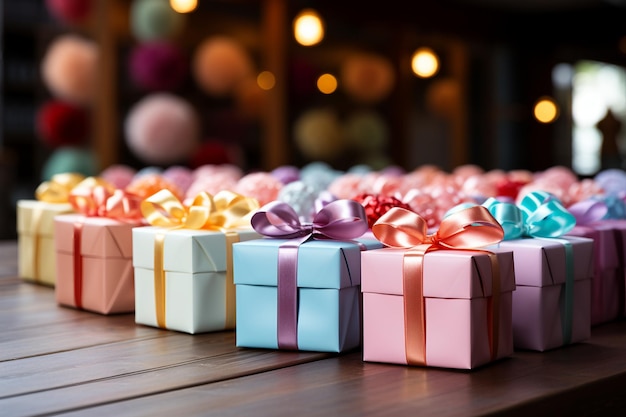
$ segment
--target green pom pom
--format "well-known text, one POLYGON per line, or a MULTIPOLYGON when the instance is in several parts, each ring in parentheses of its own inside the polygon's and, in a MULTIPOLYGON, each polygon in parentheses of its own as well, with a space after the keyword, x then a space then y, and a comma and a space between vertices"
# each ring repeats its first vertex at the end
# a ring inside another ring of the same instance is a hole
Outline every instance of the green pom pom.
POLYGON ((97 164, 95 156, 89 151, 71 147, 61 147, 54 151, 42 168, 42 181, 48 181, 56 174, 71 172, 79 173, 85 176, 93 176, 97 175, 97 164))
POLYGON ((174 11, 170 6, 168 0, 134 0, 131 6, 131 29, 134 36, 139 40, 145 41, 152 40, 161 40, 170 38, 178 33, 183 27, 185 16, 174 11))

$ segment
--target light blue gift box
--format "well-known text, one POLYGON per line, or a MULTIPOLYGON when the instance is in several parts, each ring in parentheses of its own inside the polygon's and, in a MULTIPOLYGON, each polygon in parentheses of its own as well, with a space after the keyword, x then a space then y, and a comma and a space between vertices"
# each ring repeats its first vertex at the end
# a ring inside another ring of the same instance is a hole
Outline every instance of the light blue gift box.
MULTIPOLYGON (((298 306, 297 321, 297 335, 298 351, 342 352, 359 347, 361 343, 361 295, 360 291, 361 269, 361 249, 356 243, 328 240, 312 240, 300 245, 298 250, 297 267, 298 306)), ((236 336, 236 346, 241 347, 278 349, 277 308, 277 287, 279 246, 288 241, 284 239, 264 238, 233 244, 233 268, 236 291, 236 315, 237 319, 236 336)), ((373 239, 356 239, 368 249, 383 248, 382 243, 373 239)))

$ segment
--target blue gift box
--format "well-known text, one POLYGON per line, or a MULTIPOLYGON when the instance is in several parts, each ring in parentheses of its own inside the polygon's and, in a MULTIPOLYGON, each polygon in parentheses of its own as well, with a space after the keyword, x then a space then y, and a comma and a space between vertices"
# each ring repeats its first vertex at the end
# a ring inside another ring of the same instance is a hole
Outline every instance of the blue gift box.
MULTIPOLYGON (((361 250, 382 248, 382 243, 374 239, 357 239, 363 246, 349 241, 308 240, 298 247, 297 260, 297 350, 331 352, 342 352, 361 346, 361 293, 360 289, 361 271, 361 250)), ((236 315, 237 319, 236 336, 236 346, 241 347, 279 349, 278 336, 278 265, 279 247, 289 241, 285 239, 264 238, 233 244, 233 268, 236 291, 236 315)))

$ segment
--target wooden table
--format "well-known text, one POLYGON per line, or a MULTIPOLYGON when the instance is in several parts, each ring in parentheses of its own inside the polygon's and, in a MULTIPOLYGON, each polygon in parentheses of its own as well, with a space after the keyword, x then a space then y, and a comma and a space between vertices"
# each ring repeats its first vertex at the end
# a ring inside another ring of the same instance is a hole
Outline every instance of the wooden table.
POLYGON ((548 352, 517 352, 511 357, 472 371, 412 367, 362 362, 360 350, 340 355, 310 352, 289 352, 235 347, 235 333, 231 331, 192 335, 137 325, 132 314, 105 316, 57 306, 52 288, 26 282, 17 277, 17 248, 14 241, 0 242, 0 416, 184 416, 207 415, 230 416, 396 416, 559 415, 623 415, 626 410, 626 321, 620 321, 593 327, 591 340, 548 352))

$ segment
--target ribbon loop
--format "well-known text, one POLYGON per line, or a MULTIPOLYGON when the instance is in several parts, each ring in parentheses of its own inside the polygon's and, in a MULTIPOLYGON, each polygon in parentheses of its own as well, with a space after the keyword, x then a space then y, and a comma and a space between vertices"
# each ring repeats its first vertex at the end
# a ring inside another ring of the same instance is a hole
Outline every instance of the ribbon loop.
POLYGON ((252 216, 251 223, 253 228, 259 233, 269 237, 288 239, 310 237, 318 237, 334 239, 352 239, 363 235, 368 227, 364 209, 360 204, 352 200, 342 199, 331 202, 314 215, 312 224, 304 224, 300 222, 298 214, 289 204, 279 201, 270 202, 260 209, 252 216))
POLYGON ((387 246, 402 248, 408 248, 423 244, 430 244, 431 246, 450 249, 473 249, 500 242, 504 236, 504 232, 501 226, 485 207, 479 206, 473 206, 456 211, 443 219, 438 230, 430 236, 427 232, 427 223, 421 216, 409 210, 395 206, 378 219, 371 229, 377 239, 387 246))
POLYGON ((568 211, 575 217, 577 225, 589 225, 589 224, 602 219, 607 215, 609 208, 604 201, 587 199, 573 204, 568 207, 568 211))
POLYGON ((561 203, 556 197, 549 193, 542 191, 534 191, 525 195, 518 205, 499 201, 493 198, 486 200, 483 204, 503 227, 505 240, 516 239, 524 236, 550 238, 559 237, 569 232, 576 224, 576 218, 561 203))
POLYGON ((75 186, 71 191, 69 195, 69 201, 73 208, 79 213, 89 217, 106 217, 121 221, 139 222, 143 217, 139 209, 140 203, 140 197, 134 194, 116 188, 105 180, 97 177, 88 177, 75 186))
POLYGON ((74 173, 62 173, 53 175, 49 181, 45 181, 38 186, 35 192, 36 200, 52 203, 67 203, 69 200, 70 191, 85 178, 82 174, 74 173))

